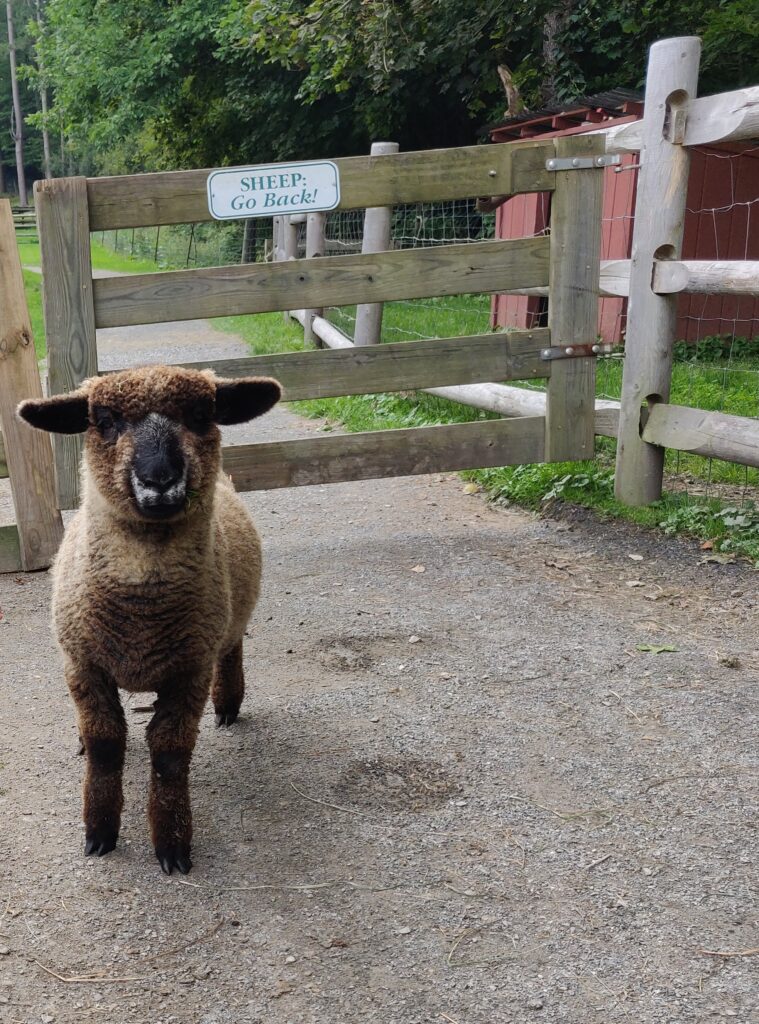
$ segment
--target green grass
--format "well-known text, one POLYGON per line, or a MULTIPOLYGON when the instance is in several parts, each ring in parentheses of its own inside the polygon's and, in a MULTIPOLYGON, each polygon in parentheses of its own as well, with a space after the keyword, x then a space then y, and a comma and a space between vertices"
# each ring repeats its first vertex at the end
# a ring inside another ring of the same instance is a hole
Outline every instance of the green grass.
MULTIPOLYGON (((37 359, 43 358, 46 353, 44 322, 42 310, 41 275, 33 271, 24 269, 23 273, 26 298, 29 309, 37 359)), ((157 266, 150 260, 136 260, 122 254, 117 254, 93 240, 92 247, 93 269, 114 272, 154 272, 157 266)), ((40 252, 38 243, 25 242, 18 245, 22 267, 40 267, 40 252)))
MULTIPOLYGON (((594 462, 529 465, 467 472, 464 477, 479 484, 493 500, 541 509, 558 500, 593 509, 599 514, 713 542, 715 549, 750 558, 759 564, 759 514, 750 502, 743 502, 740 510, 731 502, 680 492, 666 494, 660 502, 644 508, 629 508, 614 500, 613 473, 616 444, 612 439, 598 438, 594 462)), ((294 403, 293 408, 306 416, 324 418, 326 431, 338 426, 351 431, 368 431, 490 419, 495 415, 420 392, 335 398, 294 403)), ((672 402, 753 417, 759 413, 759 359, 754 352, 741 360, 718 359, 706 346, 698 361, 686 361, 694 349, 680 349, 673 371, 672 402)), ((489 305, 487 297, 464 296, 416 303, 388 303, 385 307, 382 341, 478 333, 487 329, 489 305)), ((220 328, 240 334, 256 354, 303 349, 302 330, 296 322, 285 323, 280 313, 253 317, 232 317, 216 323, 220 328)), ((759 472, 735 465, 669 451, 666 470, 680 479, 691 477, 697 487, 706 480, 739 488, 759 484, 759 472)), ((603 397, 618 398, 621 390, 622 360, 602 360, 598 369, 597 394, 603 397)), ((330 310, 330 318, 350 334, 356 309, 330 310)))

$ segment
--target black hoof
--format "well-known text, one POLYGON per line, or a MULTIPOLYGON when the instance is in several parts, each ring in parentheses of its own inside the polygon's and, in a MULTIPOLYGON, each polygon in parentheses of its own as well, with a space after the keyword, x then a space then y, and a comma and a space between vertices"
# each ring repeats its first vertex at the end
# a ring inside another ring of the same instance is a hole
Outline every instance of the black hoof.
POLYGON ((190 858, 189 848, 186 844, 176 843, 156 846, 155 850, 156 856, 161 866, 162 871, 167 875, 171 875, 174 868, 184 875, 188 874, 192 867, 192 862, 190 858))
POLYGON ((95 855, 102 857, 115 849, 117 840, 117 832, 108 827, 101 827, 87 832, 84 851, 85 856, 95 855))
POLYGON ((215 716, 216 727, 228 727, 234 724, 238 717, 239 711, 237 710, 228 710, 224 711, 217 711, 215 716))

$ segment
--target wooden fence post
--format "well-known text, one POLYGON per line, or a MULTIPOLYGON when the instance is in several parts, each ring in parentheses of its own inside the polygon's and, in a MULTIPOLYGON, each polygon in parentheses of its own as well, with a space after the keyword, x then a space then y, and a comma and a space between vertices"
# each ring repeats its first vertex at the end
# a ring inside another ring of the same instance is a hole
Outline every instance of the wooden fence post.
MULTIPOLYGON (((282 226, 281 230, 282 238, 282 260, 289 260, 297 258, 297 224, 293 222, 290 215, 285 215, 282 220, 282 226)), ((282 315, 285 323, 289 324, 291 319, 291 315, 290 311, 284 311, 282 315)))
POLYGON ((643 441, 641 435, 649 403, 669 400, 677 311, 677 295, 660 295, 651 290, 655 259, 680 259, 690 161, 688 149, 682 144, 685 130, 685 104, 696 96, 701 43, 697 37, 683 37, 655 42, 650 51, 646 85, 641 156, 634 221, 624 366, 615 481, 616 498, 630 506, 646 504, 661 498, 664 457, 664 449, 643 441))
MULTIPOLYGON (((35 182, 35 192, 43 276, 43 301, 47 344, 49 392, 53 395, 75 390, 85 378, 98 374, 90 244, 87 180, 83 176, 35 182)), ((83 435, 54 435, 54 451, 58 507, 64 509, 77 507, 79 498, 79 465, 83 444, 83 435)))
POLYGON ((62 519, 56 506, 52 449, 49 436, 20 422, 15 413, 18 403, 25 398, 42 398, 42 390, 33 341, 21 266, 9 200, 0 200, 0 422, 16 517, 20 568, 27 571, 48 567, 63 537, 62 519))
MULTIPOLYGON (((392 207, 369 207, 365 212, 362 253, 374 253, 390 250, 392 243, 392 207)), ((383 311, 383 303, 357 305, 354 339, 354 345, 361 346, 379 344, 380 340, 383 311)), ((387 142, 376 142, 371 145, 371 157, 395 153, 399 151, 399 143, 387 142)))
POLYGON ((272 262, 278 262, 281 258, 281 253, 280 248, 282 216, 273 216, 272 221, 272 262))
MULTIPOLYGON (((596 342, 598 323, 599 268, 604 167, 556 171, 556 186, 551 202, 549 322, 552 346, 592 345, 596 342)), ((570 461, 592 458, 594 453, 595 387, 595 355, 587 358, 560 358, 553 361, 547 388, 546 423, 546 461, 570 461)), ((594 157, 603 155, 606 149, 603 138, 588 135, 555 139, 556 158, 594 157)))
MULTIPOLYGON (((326 216, 324 212, 308 213, 306 224, 306 258, 322 257, 325 252, 325 238, 326 216)), ((323 315, 323 308, 311 308, 305 310, 304 333, 304 342, 313 344, 318 347, 323 347, 323 342, 313 333, 312 324, 314 317, 323 315)))

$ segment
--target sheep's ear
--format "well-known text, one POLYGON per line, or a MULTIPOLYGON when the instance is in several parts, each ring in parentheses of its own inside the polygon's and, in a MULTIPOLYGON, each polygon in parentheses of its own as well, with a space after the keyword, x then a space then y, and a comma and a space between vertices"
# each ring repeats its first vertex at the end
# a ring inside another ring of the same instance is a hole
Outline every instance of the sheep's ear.
POLYGON ((282 392, 281 385, 273 378, 243 378, 235 380, 219 380, 217 384, 215 420, 220 424, 234 424, 246 422, 257 417, 270 410, 280 400, 282 392))
POLYGON ((65 434, 76 434, 84 432, 88 426, 88 398, 81 392, 75 392, 67 395, 56 396, 46 399, 24 401, 18 406, 17 415, 35 428, 51 432, 65 434))

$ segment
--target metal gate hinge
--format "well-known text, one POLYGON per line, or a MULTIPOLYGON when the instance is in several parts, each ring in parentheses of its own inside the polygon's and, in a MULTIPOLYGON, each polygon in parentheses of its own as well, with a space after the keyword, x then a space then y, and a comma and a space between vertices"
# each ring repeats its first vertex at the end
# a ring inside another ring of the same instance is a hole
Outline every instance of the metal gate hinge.
POLYGON ((555 346, 542 349, 540 353, 541 359, 545 361, 576 358, 584 358, 612 354, 615 346, 605 343, 594 343, 592 344, 579 344, 564 346, 555 346))
POLYGON ((560 171, 611 166, 617 165, 621 163, 621 154, 606 154, 592 157, 574 157, 552 158, 548 159, 545 165, 547 170, 552 171, 560 171))

